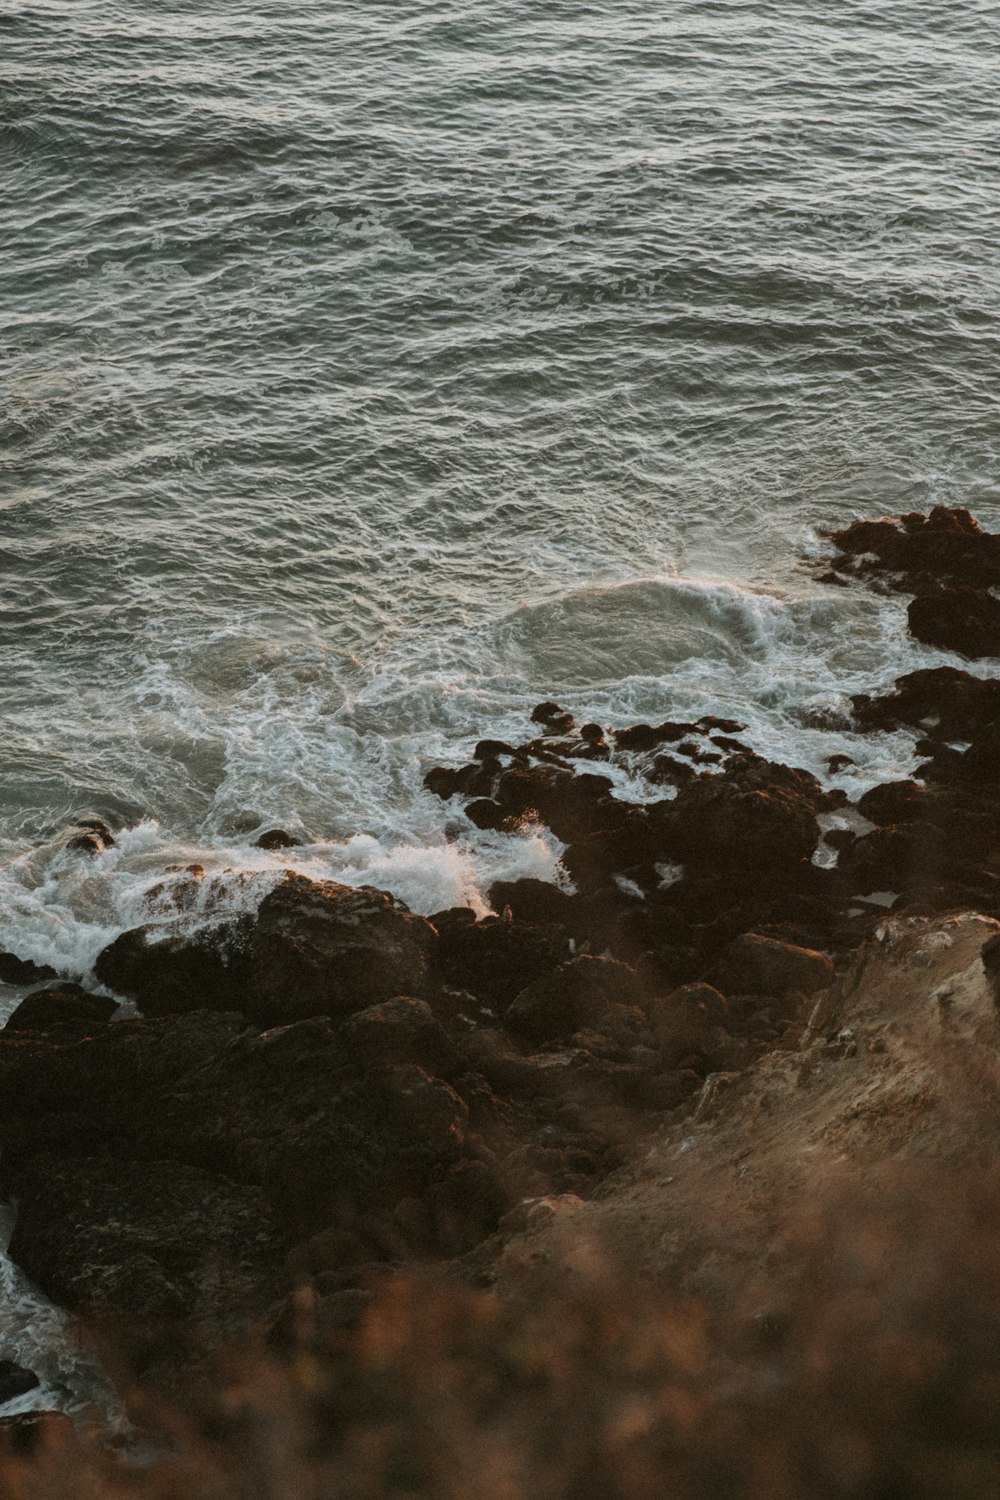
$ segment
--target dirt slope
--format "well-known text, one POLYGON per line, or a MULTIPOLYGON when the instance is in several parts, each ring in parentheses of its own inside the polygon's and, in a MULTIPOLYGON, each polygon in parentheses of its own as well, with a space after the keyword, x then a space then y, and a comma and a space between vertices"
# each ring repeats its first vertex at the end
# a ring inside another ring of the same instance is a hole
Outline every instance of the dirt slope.
POLYGON ((845 974, 820 998, 799 1051, 773 1053, 743 1077, 710 1076, 694 1111, 669 1126, 633 1166, 609 1180, 599 1197, 588 1204, 559 1203, 507 1246, 499 1264, 499 1291, 515 1303, 567 1290, 568 1279, 589 1277, 608 1264, 636 1278, 636 1285, 672 1288, 759 1315, 773 1307, 790 1285, 812 1220, 832 1195, 877 1193, 909 1167, 982 1168, 1000 1160, 998 1044, 1000 1025, 981 957, 983 943, 1000 930, 998 922, 968 913, 930 919, 888 919, 845 974))

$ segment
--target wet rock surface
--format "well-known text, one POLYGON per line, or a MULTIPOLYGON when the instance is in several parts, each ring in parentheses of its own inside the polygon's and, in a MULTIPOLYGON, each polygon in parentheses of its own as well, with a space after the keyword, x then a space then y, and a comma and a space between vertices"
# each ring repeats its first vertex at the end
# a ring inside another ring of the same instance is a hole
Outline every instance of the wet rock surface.
POLYGON ((32 1371, 25 1368, 12 1359, 0 1359, 0 1405, 39 1387, 40 1383, 39 1377, 32 1371))
POLYGON ((899 517, 859 521, 831 535, 837 550, 829 569, 832 581, 862 577, 886 588, 915 595, 907 611, 910 631, 921 642, 957 652, 971 658, 1000 655, 1000 603, 991 591, 1000 586, 1000 536, 984 532, 967 509, 937 506, 927 515, 912 513, 899 517))

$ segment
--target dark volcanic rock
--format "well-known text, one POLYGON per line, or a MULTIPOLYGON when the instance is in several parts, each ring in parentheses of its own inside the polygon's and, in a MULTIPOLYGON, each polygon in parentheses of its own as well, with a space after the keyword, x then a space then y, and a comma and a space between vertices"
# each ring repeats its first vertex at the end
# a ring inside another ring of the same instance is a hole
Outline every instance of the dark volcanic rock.
POLYGON ((927 644, 955 651, 969 658, 1000 656, 1000 600, 985 589, 952 588, 919 595, 908 606, 908 626, 915 638, 927 644))
POLYGON ((515 921, 536 926, 563 925, 572 930, 577 902, 573 896, 554 883, 530 877, 526 877, 513 881, 496 881, 489 889, 489 901, 498 914, 508 908, 515 921))
POLYGON ((252 980, 247 1012, 268 1023, 278 1023, 315 1015, 343 1016, 399 994, 422 996, 427 986, 437 943, 436 929, 385 892, 368 886, 356 889, 332 882, 314 882, 300 876, 290 876, 264 898, 252 928, 248 953, 252 980))
POLYGON ((462 1070, 462 1062, 453 1044, 426 1002, 405 995, 352 1014, 339 1030, 339 1039, 351 1055, 363 1066, 383 1066, 414 1061, 434 1074, 447 1078, 462 1070))
POLYGON ((571 955, 570 942, 563 928, 534 926, 521 922, 489 917, 480 921, 450 926, 441 931, 439 955, 441 968, 446 980, 457 989, 470 991, 490 1004, 505 1006, 527 985, 542 974, 556 967, 571 955))
POLYGON ((0 1359, 0 1404, 6 1403, 16 1397, 36 1388, 41 1384, 39 1378, 35 1373, 8 1359, 0 1359))
POLYGON ((758 870, 780 865, 793 866, 812 857, 820 839, 816 813, 833 802, 811 774, 765 761, 755 755, 735 757, 723 774, 699 779, 682 788, 668 813, 670 854, 686 863, 710 864, 758 870))
POLYGON ((299 847, 301 842, 283 829, 277 828, 262 833, 256 841, 256 847, 270 851, 299 847))
POLYGON ((876 697, 857 695, 852 700, 856 722, 861 729, 894 729, 900 726, 929 729, 942 741, 967 741, 1000 716, 1000 681, 977 677, 962 669, 951 667, 916 670, 896 680, 893 692, 876 697))
POLYGON ((644 997, 646 991, 635 970, 610 958, 583 956, 576 957, 536 980, 519 993, 505 1013, 504 1024, 509 1031, 540 1042, 568 1035, 584 1027, 598 1026, 607 1012, 614 1007, 634 1005, 644 997))
POLYGON ((248 941, 252 922, 245 916, 191 932, 176 927, 151 924, 125 932, 100 953, 93 969, 98 980, 113 991, 134 998, 147 1016, 205 1009, 245 1009, 247 1002, 248 974, 248 941))
POLYGON ((919 513, 873 521, 859 521, 831 536, 839 550, 832 565, 835 574, 875 578, 885 586, 916 595, 908 608, 910 632, 919 640, 972 657, 1000 655, 1000 604, 991 591, 1000 585, 1000 536, 983 532, 968 510, 938 506, 925 516, 919 513))
POLYGON ((984 532, 967 509, 935 506, 927 516, 915 512, 896 518, 855 522, 831 536, 839 551, 832 564, 835 569, 859 575, 889 578, 895 586, 916 594, 936 587, 953 588, 988 588, 1000 583, 1000 536, 984 532))
POLYGON ((754 933, 746 933, 735 939, 723 956, 720 967, 724 988, 731 992, 764 994, 778 996, 792 992, 811 994, 830 985, 834 976, 834 964, 824 954, 754 933))
POLYGON ((915 781, 907 780, 880 784, 872 788, 859 799, 857 807, 863 817, 880 826, 884 827, 921 816, 924 810, 927 797, 926 789, 915 781))
POLYGON ((276 1274, 280 1245, 268 1221, 259 1192, 169 1161, 134 1163, 107 1158, 79 1158, 68 1164, 40 1155, 21 1165, 16 1176, 20 1212, 9 1250, 13 1259, 51 1296, 68 1307, 137 1320, 158 1320, 185 1315, 225 1323, 260 1305, 261 1282, 276 1274))
POLYGON ((579 774, 550 766, 521 767, 516 765, 500 776, 493 796, 513 824, 529 821, 542 821, 561 841, 570 842, 596 830, 618 826, 627 813, 627 807, 611 795, 613 783, 608 777, 588 772, 579 774))
POLYGON ((194 1164, 244 1182, 263 1183, 278 1222, 296 1235, 333 1225, 368 1239, 369 1259, 377 1244, 372 1232, 401 1195, 424 1192, 431 1181, 461 1153, 468 1110, 453 1088, 404 1055, 406 1033, 413 1037, 415 1053, 426 1057, 439 1046, 450 1062, 453 1053, 425 1013, 401 1015, 405 1002, 352 1017, 347 1038, 341 1038, 327 1017, 316 1017, 255 1035, 247 1034, 163 1092, 156 1109, 156 1138, 150 1148, 169 1144, 194 1164))
POLYGON ((29 960, 22 959, 10 952, 0 952, 0 982, 15 985, 23 985, 44 982, 57 977, 57 971, 47 965, 39 965, 29 960))
POLYGON ((0 1134, 4 1179, 21 1160, 44 1151, 70 1158, 108 1152, 128 1156, 184 1154, 186 1142, 182 1134, 173 1141, 156 1139, 159 1100, 173 1082, 188 1072, 210 1064, 248 1026, 244 1017, 230 1013, 200 1012, 150 1020, 123 1020, 83 1038, 3 1030, 0 1034, 0 1134))
POLYGON ((116 1002, 107 997, 90 994, 78 985, 67 982, 32 992, 11 1013, 3 1029, 11 1031, 24 1030, 46 1031, 54 1027, 77 1024, 84 1028, 105 1024, 118 1008, 116 1002))

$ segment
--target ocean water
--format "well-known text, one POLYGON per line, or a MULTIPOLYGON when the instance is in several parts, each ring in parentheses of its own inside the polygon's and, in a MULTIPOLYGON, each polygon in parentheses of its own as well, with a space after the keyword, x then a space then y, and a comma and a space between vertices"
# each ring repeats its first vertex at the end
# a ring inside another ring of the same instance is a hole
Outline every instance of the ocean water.
MULTIPOLYGON (((758 749, 819 771, 841 749, 859 762, 840 780, 852 793, 911 764, 906 737, 864 740, 807 721, 915 666, 948 659, 908 641, 902 603, 815 581, 823 529, 863 515, 959 503, 1000 525, 998 53, 993 0, 849 0, 833 8, 792 0, 493 0, 271 0, 6 0, 0 11, 0 337, 0 621, 4 730, 0 769, 0 947, 85 977, 104 942, 150 914, 147 894, 170 862, 257 873, 221 899, 252 902, 288 862, 317 875, 386 886, 421 911, 484 902, 496 875, 557 875, 558 846, 545 837, 482 835, 420 786, 428 766, 458 760, 481 735, 524 736, 529 708, 543 696, 610 724, 715 711, 747 721, 758 749), (115 849, 93 860, 63 847, 74 818, 97 814, 124 831, 115 849), (278 824, 304 841, 290 858, 254 850, 257 834, 278 824)), ((23 993, 0 986, 3 1011, 23 993)))

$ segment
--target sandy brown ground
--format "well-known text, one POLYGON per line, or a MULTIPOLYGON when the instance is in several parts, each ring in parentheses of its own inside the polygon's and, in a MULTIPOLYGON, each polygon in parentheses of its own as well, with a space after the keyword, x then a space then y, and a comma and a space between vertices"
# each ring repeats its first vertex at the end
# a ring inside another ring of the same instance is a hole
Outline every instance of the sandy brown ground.
POLYGON ((760 1316, 779 1300, 821 1205, 877 1192, 909 1167, 979 1168, 1000 1161, 1000 1023, 980 956, 983 943, 1000 930, 999 923, 971 912, 941 918, 888 918, 848 971, 820 997, 798 1050, 770 1054, 745 1075, 710 1077, 694 1110, 670 1126, 591 1203, 553 1201, 536 1212, 536 1222, 509 1243, 500 1260, 498 1290, 514 1303, 569 1291, 574 1277, 585 1281, 610 1264, 636 1278, 636 1285, 693 1294, 760 1316))

